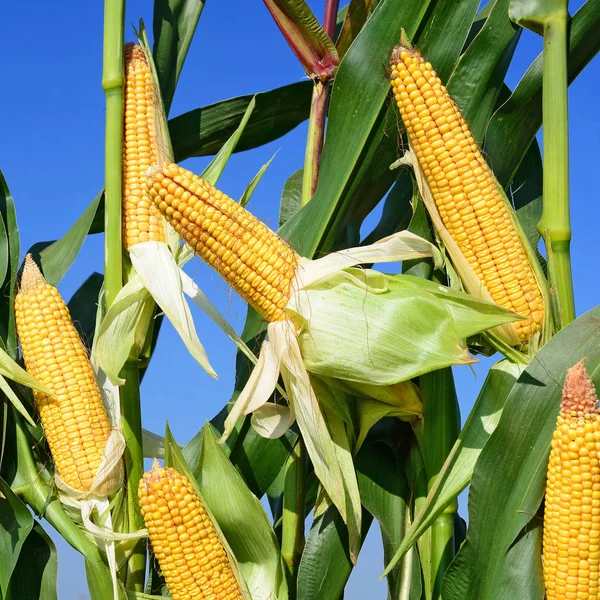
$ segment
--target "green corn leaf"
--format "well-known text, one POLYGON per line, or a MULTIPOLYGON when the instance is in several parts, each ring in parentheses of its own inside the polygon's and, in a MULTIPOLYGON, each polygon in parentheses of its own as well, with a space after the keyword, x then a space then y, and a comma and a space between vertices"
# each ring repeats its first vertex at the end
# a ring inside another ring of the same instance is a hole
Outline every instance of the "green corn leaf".
POLYGON ((260 181, 276 155, 275 153, 269 160, 268 162, 264 164, 246 187, 239 201, 241 206, 246 206, 260 181))
POLYGON ((4 479, 0 477, 0 592, 6 596, 11 578, 26 540, 34 525, 33 517, 28 509, 14 493, 4 479))
POLYGON ((491 8, 490 14, 480 30, 456 65, 447 86, 451 95, 469 124, 472 134, 476 141, 482 142, 488 121, 496 105, 496 100, 519 38, 519 31, 510 20, 507 11, 510 0, 496 0, 491 8))
POLYGON ((250 118, 255 106, 255 99, 253 98, 248 105, 244 115, 236 130, 222 147, 217 154, 201 174, 201 177, 214 186, 220 177, 243 132, 250 118))
POLYGON ((20 258, 20 245, 19 232, 16 220, 16 214, 14 202, 3 174, 0 169, 0 215, 6 240, 1 242, 5 265, 1 270, 3 274, 0 290, 0 334, 5 346, 12 358, 16 358, 17 354, 16 332, 15 328, 13 300, 20 258))
POLYGON ((56 286, 64 276, 75 260, 85 240, 87 235, 103 231, 104 207, 104 195, 102 191, 94 199, 69 230, 61 239, 51 242, 41 242, 34 245, 29 251, 40 266, 46 280, 52 285, 56 286))
POLYGON ((199 19, 205 4, 205 0, 157 0, 154 4, 153 31, 154 37, 153 55, 157 70, 163 100, 167 115, 171 105, 180 74, 199 19))
POLYGON ((303 169, 299 169, 288 178, 284 186, 280 202, 279 218, 278 222, 280 227, 300 210, 301 206, 303 175, 303 169))
POLYGON ((255 108, 236 147, 237 152, 254 148, 270 142, 284 135, 309 117, 312 91, 312 82, 302 81, 261 93, 236 97, 190 111, 169 120, 169 130, 176 160, 181 161, 190 157, 216 154, 238 127, 251 101, 255 99, 255 108))
MULTIPOLYGON (((457 559, 467 564, 453 583, 453 589, 460 590, 462 600, 505 598, 502 586, 511 568, 509 550, 523 529, 535 516, 544 495, 548 455, 559 409, 563 382, 566 370, 583 358, 587 369, 596 386, 600 388, 600 352, 597 342, 600 331, 600 307, 596 307, 563 329, 546 344, 515 383, 507 400, 499 423, 480 455, 472 476, 469 497, 469 531, 457 559)), ((541 564, 535 563, 535 569, 529 576, 538 578, 541 564)))
POLYGON ((343 22, 336 40, 336 49, 340 60, 344 56, 350 46, 364 25, 375 4, 375 0, 350 0, 349 4, 341 10, 338 15, 338 19, 343 16, 343 22), (343 9, 346 9, 344 14, 342 14, 343 9))
POLYGON ((71 298, 67 305, 74 324, 78 331, 83 342, 88 350, 92 347, 95 331, 98 302, 104 279, 102 274, 95 272, 88 277, 71 298))
MULTIPOLYGON (((298 570, 297 589, 297 600, 339 600, 342 596, 347 581, 352 571, 353 566, 348 551, 348 537, 347 530, 340 515, 334 507, 329 507, 326 512, 314 521, 307 539, 298 570)), ((372 516, 363 510, 361 538, 364 540, 372 522, 372 516)))
POLYGON ((48 535, 39 524, 35 523, 33 528, 27 537, 21 551, 20 556, 12 576, 6 600, 58 600, 57 589, 57 578, 58 556, 56 547, 48 535))

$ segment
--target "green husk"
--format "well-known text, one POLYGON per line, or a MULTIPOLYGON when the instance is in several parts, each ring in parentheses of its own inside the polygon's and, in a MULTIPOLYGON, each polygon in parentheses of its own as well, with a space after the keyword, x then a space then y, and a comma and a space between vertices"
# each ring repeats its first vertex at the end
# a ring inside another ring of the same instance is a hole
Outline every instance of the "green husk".
POLYGON ((467 336, 518 319, 514 314, 489 303, 468 298, 466 295, 420 279, 401 275, 387 276, 375 271, 353 269, 354 279, 349 279, 346 272, 304 289, 292 297, 287 310, 299 333, 298 338, 306 367, 311 373, 369 385, 385 386, 394 384, 443 367, 474 362, 468 353, 463 341, 467 336))

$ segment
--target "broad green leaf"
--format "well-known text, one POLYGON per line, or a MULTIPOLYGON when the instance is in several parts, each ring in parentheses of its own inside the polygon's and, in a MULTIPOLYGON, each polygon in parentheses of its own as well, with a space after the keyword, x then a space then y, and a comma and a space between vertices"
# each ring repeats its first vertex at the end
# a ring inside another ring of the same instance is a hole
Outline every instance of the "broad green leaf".
POLYGON ((57 591, 57 577, 58 557, 55 545, 40 524, 36 523, 27 537, 23 546, 20 557, 12 576, 6 600, 58 600, 57 591))
POLYGON ((283 189, 280 203, 279 218, 278 222, 280 227, 289 219, 296 214, 301 207, 301 202, 303 178, 303 169, 299 169, 292 174, 287 180, 283 189))
POLYGON ((143 454, 145 458, 156 458, 160 459, 164 458, 165 452, 165 446, 164 448, 165 441, 163 437, 146 429, 142 429, 143 454))
POLYGON ((157 69, 163 101, 167 115, 171 105, 180 74, 200 16, 206 0, 155 0, 154 5, 153 30, 154 40, 153 56, 157 69))
POLYGON ((17 349, 13 300, 20 258, 20 243, 14 202, 4 177, 0 169, 0 214, 7 240, 6 266, 3 270, 4 275, 0 289, 0 334, 11 357, 16 359, 17 349))
POLYGON ((478 0, 464 0, 458 3, 454 0, 439 0, 426 22, 423 31, 418 34, 418 48, 427 59, 434 67, 439 77, 446 82, 453 70, 465 43, 480 3, 478 0), (451 37, 447 32, 452 32, 451 37))
POLYGON ((190 111, 169 120, 169 129, 175 157, 178 162, 190 157, 216 154, 237 129, 251 101, 255 98, 256 106, 236 147, 236 152, 251 149, 270 142, 284 135, 309 117, 313 83, 307 80, 256 94, 236 97, 190 111))
POLYGON ((268 162, 264 164, 258 172, 250 182, 245 189, 239 201, 241 206, 246 206, 250 199, 259 182, 269 166, 275 157, 275 153, 269 160, 268 162))
MULTIPOLYGON (((9 242, 6 227, 0 212, 0 285, 4 284, 8 270, 9 262, 9 242)), ((5 195, 8 191, 4 178, 0 170, 0 188, 2 188, 2 194, 5 195)))
MULTIPOLYGON (((27 409, 24 405, 22 401, 11 387, 4 377, 0 374, 0 388, 2 391, 10 401, 14 407, 28 422, 31 426, 35 426, 35 424, 29 413, 27 409)), ((6 408, 4 404, 2 408, 6 408)))
POLYGON ((43 392, 52 395, 52 392, 46 387, 35 379, 9 356, 4 350, 0 348, 0 375, 26 386, 43 392))
POLYGON ((541 503, 545 488, 547 461, 560 404, 562 387, 566 370, 583 358, 596 387, 600 387, 600 351, 597 341, 600 334, 600 307, 596 307, 563 329, 546 344, 515 383, 507 400, 499 423, 481 453, 472 477, 469 498, 469 531, 460 553, 465 552, 470 559, 458 588, 466 590, 463 600, 504 598, 502 585, 512 564, 507 554, 520 532, 535 515, 541 503))
POLYGON ((494 430, 500 418, 505 401, 522 369, 513 363, 503 360, 490 369, 473 408, 457 441, 454 445, 424 503, 407 532, 392 560, 386 568, 392 567, 423 534, 436 518, 459 494, 468 484, 477 461, 485 444, 494 430))
POLYGON ((509 0, 495 0, 488 17, 483 26, 460 59, 453 71, 447 86, 449 92, 469 124, 473 136, 480 144, 483 139, 488 121, 496 104, 496 99, 517 44, 520 32, 509 19, 507 12, 509 0))
POLYGON ((218 444, 212 430, 209 426, 204 432, 200 471, 198 482, 201 492, 233 552, 253 598, 259 599, 274 596, 283 600, 287 599, 287 585, 278 544, 266 514, 259 501, 249 490, 218 444))
POLYGON ((33 517, 28 509, 14 493, 4 479, 0 477, 0 591, 4 597, 7 593, 10 581, 26 539, 33 527, 33 517))
POLYGON ((220 177, 243 132, 254 109, 255 105, 255 99, 253 98, 248 105, 245 113, 236 130, 222 147, 217 154, 201 174, 201 177, 214 186, 220 177))
POLYGON ((102 191, 94 199, 65 235, 59 240, 52 242, 44 242, 34 245, 29 251, 40 265, 45 278, 51 285, 57 285, 74 262, 88 234, 95 233, 103 230, 100 219, 103 219, 104 201, 104 195, 102 191))
MULTIPOLYGON (((340 515, 334 507, 329 507, 326 512, 314 521, 307 539, 298 570, 297 583, 297 600, 340 600, 353 567, 348 550, 348 537, 347 530, 340 515)), ((372 516, 363 510, 361 538, 364 540, 372 522, 372 516)))
MULTIPOLYGON (((411 491, 405 478, 404 467, 400 462, 396 452, 387 444, 380 442, 366 444, 356 456, 356 465, 362 503, 365 507, 378 521, 382 537, 384 553, 384 564, 387 564, 404 535, 406 527, 407 513, 410 509, 411 491)), ((402 576, 410 578, 409 586, 413 581, 414 570, 406 572, 401 565, 388 573, 389 598, 399 598, 402 588, 407 585, 402 576)), ((420 585, 420 574, 416 573, 420 585)))
POLYGON ((77 329, 82 340, 88 349, 92 347, 95 331, 98 301, 104 278, 102 274, 94 272, 84 282, 72 296, 67 305, 74 324, 77 329))
POLYGON ((229 458, 241 475, 251 492, 260 499, 277 477, 286 461, 297 438, 297 434, 291 428, 280 438, 272 440, 259 436, 250 425, 249 419, 247 419, 233 448, 229 458))
POLYGON ((413 206, 416 206, 418 202, 418 191, 413 184, 413 180, 408 169, 403 169, 392 187, 386 197, 383 206, 382 215, 378 224, 368 236, 364 240, 364 244, 371 244, 397 231, 407 229, 413 215, 413 206))
MULTIPOLYGON (((540 54, 531 65, 508 100, 499 107, 494 114, 487 129, 485 148, 497 178, 504 187, 509 183, 541 125, 542 115, 542 55, 540 54)), ((587 0, 571 19, 568 32, 569 40, 569 52, 567 64, 569 84, 573 81, 600 49, 600 37, 597 33, 600 26, 600 0, 587 0)))
POLYGON ((305 0, 263 0, 266 6, 289 45, 301 63, 309 77, 323 81, 330 79, 334 74, 339 61, 336 49, 332 41, 323 29, 305 0))

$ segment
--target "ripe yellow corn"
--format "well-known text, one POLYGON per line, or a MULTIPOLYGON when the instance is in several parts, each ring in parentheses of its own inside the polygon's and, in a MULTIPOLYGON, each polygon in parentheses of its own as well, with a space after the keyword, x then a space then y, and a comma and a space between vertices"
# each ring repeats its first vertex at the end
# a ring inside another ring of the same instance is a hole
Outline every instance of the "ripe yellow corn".
POLYGON ((31 256, 27 255, 15 304, 16 326, 27 371, 35 378, 53 392, 52 396, 33 390, 35 402, 40 415, 43 427, 58 474, 65 483, 78 490, 85 491, 90 489, 104 453, 110 432, 110 426, 93 370, 86 351, 70 317, 68 309, 56 288, 47 283, 31 256))
POLYGON ((531 334, 540 331, 544 308, 542 296, 522 243, 491 171, 481 153, 456 105, 432 67, 416 49, 399 46, 394 49, 391 60, 391 79, 395 98, 411 144, 418 159, 444 225, 485 288, 497 304, 527 318, 515 324, 520 340, 527 340, 531 334))
POLYGON ((284 309, 289 299, 299 257, 294 250, 266 226, 240 205, 197 176, 175 164, 167 164, 153 171, 148 180, 149 193, 152 200, 181 237, 194 249, 199 256, 220 273, 235 290, 269 322, 278 321, 284 319, 284 309))
POLYGON ((171 468, 161 468, 156 459, 153 468, 144 475, 139 484, 139 501, 153 550, 173 600, 242 600, 242 595, 225 550, 206 511, 187 478, 171 468))
POLYGON ((547 600, 596 600, 600 599, 599 584, 600 541, 600 468, 599 461, 600 439, 600 415, 598 409, 598 396, 582 362, 568 370, 564 384, 561 408, 552 442, 548 470, 545 505, 543 540, 543 568, 547 600))
POLYGON ((165 237, 163 220, 156 208, 149 200, 145 183, 147 169, 158 161, 158 150, 155 119, 155 107, 152 75, 144 53, 140 46, 128 42, 125 47, 124 128, 123 158, 122 162, 123 190, 123 242, 126 249, 138 243, 149 241, 164 241, 165 237))

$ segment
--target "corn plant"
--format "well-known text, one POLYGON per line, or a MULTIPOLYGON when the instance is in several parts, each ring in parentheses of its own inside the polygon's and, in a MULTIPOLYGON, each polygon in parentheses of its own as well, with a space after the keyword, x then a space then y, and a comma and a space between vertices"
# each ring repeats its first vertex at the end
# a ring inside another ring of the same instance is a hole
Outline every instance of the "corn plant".
POLYGON ((1 449, 0 454, 0 599, 57 598, 56 548, 44 528, 49 523, 84 559, 91 600, 153 599, 338 600, 351 592, 347 584, 374 519, 380 527, 388 596, 392 600, 596 599, 600 597, 600 471, 598 454, 599 307, 577 318, 571 270, 567 87, 600 50, 600 0, 588 0, 570 16, 566 0, 432 0, 326 0, 322 21, 305 0, 264 0, 256 9, 268 11, 308 76, 303 81, 171 115, 171 105, 190 45, 202 29, 203 0, 155 0, 151 35, 142 20, 129 33, 125 27, 125 0, 105 0, 102 85, 106 101, 104 186, 62 239, 33 245, 21 261, 15 202, 0 175, 0 338, 1 449), (234 344, 238 352, 232 393, 217 416, 189 407, 199 432, 183 446, 166 424, 164 435, 143 430, 144 398, 139 386, 147 368, 165 369, 153 357, 164 318, 171 322, 198 366, 214 377, 210 348, 190 310, 190 300, 223 331, 221 344, 234 344), (237 201, 219 188, 219 179, 232 155, 276 140, 304 121, 308 122, 304 161, 284 184, 277 232, 256 218, 247 204, 269 164, 263 166, 237 201), (182 267, 197 254, 249 304, 240 335, 182 267), (104 233, 104 274, 92 274, 67 305, 57 289, 89 235, 104 233), (462 428, 452 367, 465 369, 482 355, 497 357, 462 428), (543 36, 544 48, 513 90, 504 81, 524 28, 543 36), (201 174, 179 164, 197 155, 214 157, 201 174), (469 515, 458 515, 458 495, 469 486, 469 515), (379 206, 381 220, 365 234, 366 217, 379 206), (543 125, 543 159, 536 134, 543 125), (401 273, 385 264, 401 262, 401 273))

